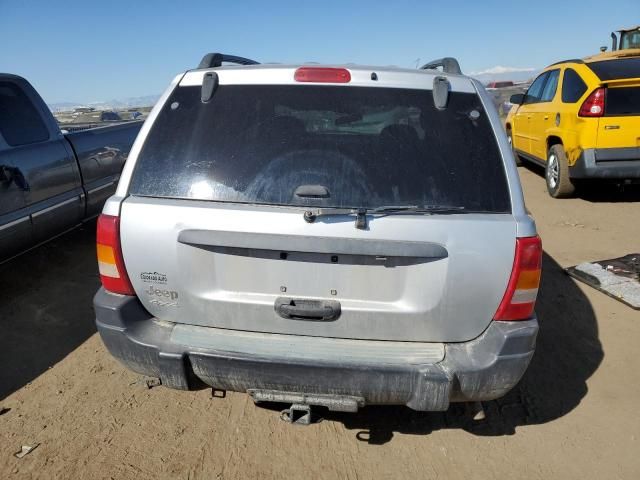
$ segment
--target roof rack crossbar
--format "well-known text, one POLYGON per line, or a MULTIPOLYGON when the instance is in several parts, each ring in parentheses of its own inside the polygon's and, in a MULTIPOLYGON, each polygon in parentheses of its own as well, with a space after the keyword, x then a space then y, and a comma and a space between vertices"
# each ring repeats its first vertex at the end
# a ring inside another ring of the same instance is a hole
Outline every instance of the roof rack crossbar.
POLYGON ((209 53, 204 56, 201 61, 198 67, 199 69, 204 68, 210 68, 217 67, 221 66, 223 62, 232 63, 242 65, 256 65, 260 63, 256 61, 247 58, 219 53, 209 53))
POLYGON ((456 58, 450 57, 445 57, 440 59, 434 60, 420 67, 420 69, 436 69, 442 67, 443 73, 462 74, 461 69, 459 63, 456 58))

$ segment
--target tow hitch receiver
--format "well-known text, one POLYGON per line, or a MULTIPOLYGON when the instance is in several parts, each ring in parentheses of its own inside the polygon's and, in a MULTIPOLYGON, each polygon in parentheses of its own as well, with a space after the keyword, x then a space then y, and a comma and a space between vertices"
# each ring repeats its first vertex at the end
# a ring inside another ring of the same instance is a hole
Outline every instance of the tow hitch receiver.
POLYGON ((247 391, 255 403, 265 402, 286 403, 291 405, 290 408, 286 409, 281 412, 281 419, 293 424, 306 425, 319 422, 321 419, 313 414, 312 407, 317 406, 325 407, 332 411, 357 412, 359 408, 364 406, 365 402, 364 398, 360 397, 342 395, 322 394, 308 394, 296 392, 286 392, 270 390, 251 389, 247 391))
POLYGON ((320 417, 312 419, 312 411, 310 405, 302 404, 292 404, 290 408, 282 411, 280 417, 282 420, 292 424, 303 425, 309 425, 321 421, 320 417))
POLYGON ((363 407, 365 403, 364 398, 353 396, 325 394, 310 394, 294 392, 288 392, 269 390, 250 389, 246 391, 256 403, 261 402, 268 402, 287 403, 295 405, 303 405, 327 407, 330 411, 357 412, 359 407, 363 407))

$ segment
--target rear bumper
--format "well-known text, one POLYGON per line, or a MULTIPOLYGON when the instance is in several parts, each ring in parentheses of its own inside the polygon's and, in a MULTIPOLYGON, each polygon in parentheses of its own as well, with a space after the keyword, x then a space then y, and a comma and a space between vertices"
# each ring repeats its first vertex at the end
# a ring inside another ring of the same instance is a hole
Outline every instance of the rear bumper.
POLYGON ((640 147, 623 148, 589 149, 584 150, 574 165, 569 170, 571 179, 616 179, 620 180, 629 179, 640 179, 640 147))
MULTIPOLYGON (((234 339, 234 331, 162 322, 152 317, 135 297, 127 297, 111 294, 100 289, 94 299, 98 330, 107 349, 128 368, 141 374, 159 378, 165 386, 189 391, 207 385, 219 389, 249 393, 256 399, 282 392, 285 399, 301 394, 320 400, 307 403, 340 407, 340 399, 353 399, 358 406, 369 404, 398 404, 422 411, 442 411, 447 409, 450 402, 488 400, 503 396, 521 379, 533 355, 538 327, 536 319, 520 322, 493 322, 481 336, 469 342, 453 344, 440 344, 443 350, 440 359, 430 360, 426 356, 414 355, 401 361, 386 347, 384 356, 372 351, 369 357, 354 361, 354 356, 314 357, 314 352, 295 350, 298 337, 290 335, 248 334, 238 333, 243 342, 222 349, 216 336, 234 339), (276 337, 285 337, 289 347, 282 350, 282 344, 274 341, 276 337)), ((414 342, 388 342, 399 346, 396 355, 409 345, 415 350, 414 342)), ((355 346, 364 341, 350 340, 355 346)))

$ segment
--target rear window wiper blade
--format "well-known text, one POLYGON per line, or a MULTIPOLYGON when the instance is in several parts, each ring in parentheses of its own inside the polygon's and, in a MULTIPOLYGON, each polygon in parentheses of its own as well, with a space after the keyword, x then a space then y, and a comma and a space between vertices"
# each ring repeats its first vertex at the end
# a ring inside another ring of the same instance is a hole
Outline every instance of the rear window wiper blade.
POLYGON ((417 213, 454 213, 464 211, 467 209, 463 206, 433 205, 420 206, 416 205, 411 205, 409 206, 388 206, 378 207, 367 211, 367 213, 400 213, 404 212, 417 213))
POLYGON ((312 224, 317 218, 322 216, 345 215, 356 215, 356 220, 355 227, 359 229, 366 229, 366 215, 370 214, 374 215, 378 214, 383 215, 401 213, 432 214, 441 213, 460 213, 465 211, 465 207, 461 206, 432 205, 420 206, 416 205, 394 206, 390 205, 373 208, 350 208, 328 207, 305 211, 304 216, 305 221, 312 224))

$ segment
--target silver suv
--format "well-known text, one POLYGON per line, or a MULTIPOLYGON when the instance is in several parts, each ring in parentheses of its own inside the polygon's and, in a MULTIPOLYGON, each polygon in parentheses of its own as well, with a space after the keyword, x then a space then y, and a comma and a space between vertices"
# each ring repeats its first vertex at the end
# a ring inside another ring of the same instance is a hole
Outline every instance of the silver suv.
POLYGON ((514 159, 493 104, 480 83, 461 74, 455 59, 441 59, 416 70, 368 66, 265 65, 243 58, 209 53, 198 68, 177 76, 155 107, 136 140, 114 196, 109 199, 98 222, 97 247, 102 285, 94 300, 98 331, 110 352, 132 370, 159 379, 164 386, 186 390, 205 387, 249 393, 253 400, 287 402, 302 410, 318 405, 348 412, 369 404, 401 404, 420 411, 445 411, 451 402, 492 400, 503 395, 520 380, 533 354, 538 326, 534 312, 543 252, 533 219, 526 212, 514 159))

